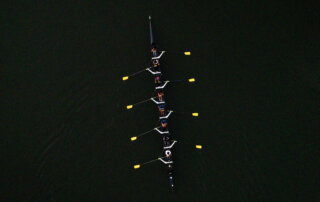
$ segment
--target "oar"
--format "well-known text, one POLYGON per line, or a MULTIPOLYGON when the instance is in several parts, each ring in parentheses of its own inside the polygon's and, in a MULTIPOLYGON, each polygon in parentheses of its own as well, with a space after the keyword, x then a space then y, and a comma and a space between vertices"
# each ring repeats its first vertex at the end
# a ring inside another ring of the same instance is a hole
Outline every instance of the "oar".
POLYGON ((169 81, 172 82, 183 82, 188 81, 186 82, 192 83, 196 81, 196 79, 194 78, 188 78, 190 79, 185 79, 177 80, 169 81))
POLYGON ((133 166, 135 168, 133 169, 138 169, 143 165, 145 165, 156 161, 161 159, 165 157, 166 156, 162 157, 161 157, 148 161, 141 164, 137 164, 133 166))
POLYGON ((128 80, 129 78, 139 74, 147 70, 147 68, 144 69, 139 71, 127 76, 123 76, 122 79, 124 81, 128 80))
MULTIPOLYGON (((182 53, 185 55, 188 56, 192 55, 191 54, 191 52, 190 51, 186 51, 182 53)), ((165 52, 177 53, 181 53, 183 52, 177 51, 166 51, 165 52)))
MULTIPOLYGON (((192 114, 192 116, 197 117, 199 116, 199 113, 198 112, 194 112, 190 114, 192 114)), ((174 111, 174 113, 179 114, 188 114, 185 112, 180 112, 174 111)), ((172 110, 172 112, 173 112, 173 111, 172 110)))
MULTIPOLYGON (((149 98, 148 99, 141 101, 131 105, 128 105, 126 106, 127 110, 134 108, 133 107, 133 106, 141 104, 151 100, 151 98, 149 98)), ((152 98, 156 98, 154 97, 153 97, 152 98)))
POLYGON ((138 138, 153 131, 157 128, 161 127, 159 126, 155 128, 153 128, 153 129, 140 134, 136 136, 134 136, 130 138, 132 142, 133 141, 137 140, 137 138, 138 138))
MULTIPOLYGON (((154 162, 158 160, 162 160, 161 159, 166 157, 167 156, 162 156, 164 157, 161 157, 148 161, 141 164, 137 164, 133 166, 135 168, 133 169, 138 169, 143 165, 144 165, 154 162)), ((196 149, 200 149, 198 150, 202 149, 202 145, 195 145, 196 149)))

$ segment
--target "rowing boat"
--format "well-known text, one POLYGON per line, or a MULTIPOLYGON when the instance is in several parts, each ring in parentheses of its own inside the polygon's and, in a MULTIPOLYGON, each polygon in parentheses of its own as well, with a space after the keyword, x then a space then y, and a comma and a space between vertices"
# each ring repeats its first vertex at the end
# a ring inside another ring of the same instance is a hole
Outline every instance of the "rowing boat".
MULTIPOLYGON (((133 165, 134 169, 139 169, 143 165, 148 164, 154 162, 158 160, 166 165, 171 189, 174 190, 175 185, 174 184, 172 147, 178 142, 172 139, 172 135, 169 131, 168 123, 168 119, 173 112, 172 110, 167 110, 167 103, 165 97, 165 93, 164 89, 170 81, 168 80, 164 80, 162 74, 163 73, 161 67, 160 60, 163 55, 166 51, 159 51, 156 43, 154 39, 151 20, 151 16, 149 16, 150 41, 151 49, 150 47, 151 57, 151 67, 146 68, 127 76, 122 77, 122 80, 125 81, 145 71, 149 71, 154 76, 155 90, 156 96, 139 102, 131 105, 127 105, 126 108, 128 110, 132 109, 136 105, 141 104, 149 101, 153 101, 157 106, 159 114, 159 118, 160 126, 140 134, 136 136, 130 137, 131 141, 135 141, 140 137, 152 131, 157 131, 161 135, 162 141, 162 157, 157 158, 153 160, 140 164, 133 165)), ((186 81, 191 83, 195 82, 195 78, 191 78, 184 80, 177 80, 172 82, 182 81, 186 81)), ((197 117, 199 113, 195 112, 191 116, 197 117)), ((203 147, 200 145, 196 145, 197 150, 203 147)), ((190 52, 184 52, 184 55, 190 55, 190 52)))
POLYGON ((152 29, 151 16, 149 16, 150 41, 151 47, 151 65, 153 65, 153 71, 149 69, 155 76, 155 90, 157 94, 162 94, 162 100, 158 100, 154 99, 152 100, 156 103, 159 110, 159 119, 161 123, 165 123, 167 125, 164 127, 160 127, 161 132, 163 136, 162 138, 163 144, 163 158, 159 158, 166 166, 167 164, 169 181, 171 189, 174 189, 173 170, 172 148, 176 141, 172 141, 171 133, 169 132, 167 120, 172 112, 168 111, 166 104, 164 88, 165 82, 162 77, 162 72, 160 64, 160 59, 164 52, 159 52, 157 48, 157 44, 155 43, 152 29))

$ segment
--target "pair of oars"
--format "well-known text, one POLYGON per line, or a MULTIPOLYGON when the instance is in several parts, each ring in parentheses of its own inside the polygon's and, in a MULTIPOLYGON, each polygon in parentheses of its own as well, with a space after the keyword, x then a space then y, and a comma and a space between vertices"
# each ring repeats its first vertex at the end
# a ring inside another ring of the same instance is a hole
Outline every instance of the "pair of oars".
MULTIPOLYGON (((163 158, 165 158, 165 156, 161 157, 159 157, 155 159, 148 161, 140 164, 136 164, 132 167, 135 169, 139 169, 141 166, 152 163, 163 158)), ((199 150, 203 149, 202 148, 202 145, 195 145, 195 148, 199 150)))
MULTIPOLYGON (((152 101, 153 98, 157 98, 156 97, 153 97, 146 99, 133 104, 127 105, 126 108, 128 110, 132 109, 134 106, 145 103, 149 101, 152 101)), ((195 112, 191 114, 194 116, 198 116, 198 113, 195 112)), ((188 80, 190 81, 188 82, 193 82, 196 80, 193 78, 188 80)))
MULTIPOLYGON (((156 127, 152 129, 137 135, 138 136, 134 136, 130 138, 131 141, 135 141, 140 137, 150 133, 150 132, 154 131, 158 131, 159 133, 163 134, 166 132, 162 132, 158 130, 161 126, 157 126, 159 127, 156 127)), ((194 112, 193 114, 192 112, 192 116, 197 117, 199 116, 199 113, 198 112, 194 112)))
MULTIPOLYGON (((124 81, 128 80, 130 77, 133 77, 147 70, 149 68, 145 68, 132 74, 131 75, 123 76, 122 79, 124 81)), ((184 55, 189 56, 191 55, 191 52, 190 51, 186 51, 185 53, 184 51, 184 55)), ((166 52, 168 52, 167 50, 166 52)))

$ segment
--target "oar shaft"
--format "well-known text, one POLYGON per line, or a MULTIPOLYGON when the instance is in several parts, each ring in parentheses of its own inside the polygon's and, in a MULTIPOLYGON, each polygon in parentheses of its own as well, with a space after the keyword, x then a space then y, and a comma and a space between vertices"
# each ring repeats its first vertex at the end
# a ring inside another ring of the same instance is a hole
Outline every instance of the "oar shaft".
POLYGON ((143 69, 130 75, 129 76, 131 77, 141 73, 142 72, 147 70, 145 69, 143 69))
MULTIPOLYGON (((155 130, 156 129, 152 129, 150 130, 145 132, 138 135, 136 136, 139 137, 140 137, 151 132, 155 130)), ((158 127, 157 126, 157 128, 158 128, 158 127)))
POLYGON ((158 160, 158 159, 159 158, 155 159, 142 163, 141 166, 147 164, 151 163, 158 160))
MULTIPOLYGON (((151 100, 150 98, 136 103, 134 104, 132 105, 136 105, 144 103, 151 100)), ((153 98, 155 98, 154 96, 153 98)))
POLYGON ((195 78, 189 78, 187 79, 174 80, 172 81, 170 79, 170 82, 189 82, 191 83, 196 81, 195 78))
POLYGON ((163 157, 159 157, 155 159, 145 162, 139 165, 142 165, 140 166, 151 163, 160 159, 165 158, 165 156, 161 156, 163 157))
POLYGON ((175 80, 171 81, 170 79, 170 82, 181 82, 186 80, 175 80))
POLYGON ((167 52, 179 54, 182 53, 187 56, 190 56, 191 54, 191 52, 189 51, 165 51, 167 52))

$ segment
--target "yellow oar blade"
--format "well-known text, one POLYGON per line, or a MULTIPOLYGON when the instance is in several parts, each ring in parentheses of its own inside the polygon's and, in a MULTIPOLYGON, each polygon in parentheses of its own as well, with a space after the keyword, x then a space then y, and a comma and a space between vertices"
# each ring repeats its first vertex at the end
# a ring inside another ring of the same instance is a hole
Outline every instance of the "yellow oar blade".
POLYGON ((202 149, 202 145, 195 145, 196 149, 202 149))
POLYGON ((191 78, 187 80, 190 82, 195 82, 195 78, 191 78))
POLYGON ((133 105, 127 105, 126 107, 128 110, 133 108, 133 105))
POLYGON ((122 77, 122 79, 123 81, 128 80, 129 76, 126 76, 122 77))
POLYGON ((192 116, 198 117, 199 115, 199 113, 195 112, 196 113, 192 113, 192 116))
POLYGON ((191 52, 184 52, 184 55, 189 55, 187 56, 191 55, 191 52))
POLYGON ((140 167, 140 165, 138 164, 136 165, 134 165, 134 169, 139 169, 140 167))
POLYGON ((134 141, 138 138, 135 136, 133 137, 131 137, 131 141, 134 141))

